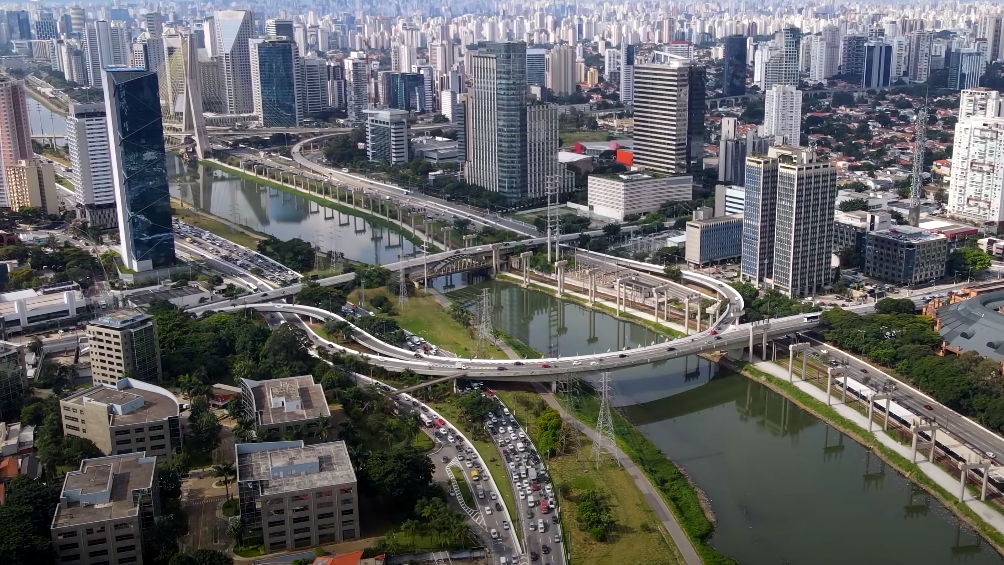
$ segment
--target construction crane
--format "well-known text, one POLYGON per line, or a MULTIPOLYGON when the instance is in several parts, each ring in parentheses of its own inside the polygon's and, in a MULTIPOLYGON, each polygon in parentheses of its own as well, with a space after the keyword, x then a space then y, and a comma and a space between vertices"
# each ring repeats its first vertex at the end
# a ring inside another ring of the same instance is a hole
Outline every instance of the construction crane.
POLYGON ((926 130, 928 106, 928 97, 926 93, 924 99, 916 116, 913 166, 911 188, 911 199, 908 222, 912 227, 919 227, 920 219, 920 209, 923 190, 923 181, 922 176, 924 159, 926 147, 926 130))

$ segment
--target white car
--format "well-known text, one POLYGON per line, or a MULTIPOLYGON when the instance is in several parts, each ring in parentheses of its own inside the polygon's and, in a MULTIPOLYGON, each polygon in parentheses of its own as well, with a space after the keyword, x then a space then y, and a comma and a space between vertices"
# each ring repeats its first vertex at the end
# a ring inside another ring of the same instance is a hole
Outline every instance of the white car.
POLYGON ((493 491, 489 493, 489 495, 491 500, 497 500, 497 494, 493 491))
POLYGON ((497 530, 493 528, 490 531, 490 532, 492 539, 498 540, 499 538, 499 534, 497 530))
POLYGON ((553 492, 553 490, 551 484, 546 484, 544 488, 546 493, 550 496, 553 492))
POLYGON ((575 366, 581 365, 581 361, 577 360, 576 360, 572 362, 572 365, 575 366))
POLYGON ((591 366, 594 366, 599 365, 599 362, 597 361, 592 361, 588 364, 591 366))
POLYGON ((503 529, 508 530, 510 529, 508 521, 503 520, 503 529))
POLYGON ((516 466, 515 462, 511 461, 508 463, 510 470, 515 471, 516 467, 516 466))
POLYGON ((536 524, 531 521, 528 526, 531 531, 536 531, 536 524))
POLYGON ((520 500, 525 500, 526 495, 523 491, 519 491, 519 494, 520 500))
POLYGON ((485 514, 487 515, 491 515, 492 513, 491 507, 485 506, 484 509, 485 514))
POLYGON ((510 433, 510 437, 509 435, 511 441, 516 441, 517 439, 517 435, 514 433, 510 433))
POLYGON ((519 431, 518 434, 519 438, 521 439, 525 439, 526 436, 525 435, 523 431, 519 431))
POLYGON ((513 431, 513 430, 512 426, 508 426, 507 425, 506 430, 508 433, 512 433, 513 431))

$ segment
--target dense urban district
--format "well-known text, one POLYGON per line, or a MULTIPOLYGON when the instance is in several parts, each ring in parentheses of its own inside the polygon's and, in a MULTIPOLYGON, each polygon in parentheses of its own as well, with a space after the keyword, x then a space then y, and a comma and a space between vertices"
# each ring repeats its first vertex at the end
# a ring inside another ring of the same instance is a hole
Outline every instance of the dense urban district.
POLYGON ((912 4, 601 2, 354 3, 334 1, 281 4, 7 2, 0 16, 0 559, 2 565, 386 565, 406 563, 528 565, 806 563, 891 562, 1004 564, 1004 10, 983 0, 912 4))

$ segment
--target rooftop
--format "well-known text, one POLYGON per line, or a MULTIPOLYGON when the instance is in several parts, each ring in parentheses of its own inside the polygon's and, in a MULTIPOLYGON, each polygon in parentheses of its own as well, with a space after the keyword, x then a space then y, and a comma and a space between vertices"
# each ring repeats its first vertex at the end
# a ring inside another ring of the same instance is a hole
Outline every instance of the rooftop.
POLYGON ((64 481, 60 502, 55 511, 52 527, 56 528, 80 525, 100 521, 136 516, 140 508, 134 500, 133 493, 138 490, 152 490, 156 457, 146 457, 143 453, 137 453, 82 460, 79 471, 68 472, 64 481))
POLYGON ((261 495, 272 495, 312 489, 319 487, 356 483, 356 476, 344 441, 338 441, 305 446, 302 441, 282 441, 250 444, 238 444, 236 448, 238 469, 237 482, 252 481, 261 481, 261 495))
POLYGON ((95 319, 91 324, 112 329, 123 329, 152 319, 151 317, 137 310, 129 309, 124 309, 110 312, 95 319))
POLYGON ((732 221, 742 221, 744 217, 742 213, 718 216, 717 216, 701 220, 691 220, 687 222, 687 225, 703 226, 719 224, 723 222, 732 221))
POLYGON ((153 290, 149 290, 126 295, 126 300, 129 304, 135 307, 142 307, 147 306, 152 301, 158 299, 169 300, 195 295, 201 295, 206 294, 206 290, 192 286, 184 286, 175 289, 153 290))
POLYGON ((322 416, 329 417, 330 411, 322 387, 314 382, 310 375, 262 381, 245 380, 252 392, 253 407, 260 425, 264 426, 309 420, 322 416))
POLYGON ((115 385, 97 385, 69 396, 62 401, 67 403, 80 406, 91 403, 103 404, 107 407, 109 415, 109 426, 114 426, 159 421, 179 415, 179 405, 174 395, 165 389, 145 382, 127 378, 119 380, 115 385))
POLYGON ((941 239, 946 239, 944 235, 936 233, 931 233, 921 228, 904 225, 886 230, 878 230, 870 233, 875 237, 879 237, 907 242, 916 242, 931 241, 941 239))

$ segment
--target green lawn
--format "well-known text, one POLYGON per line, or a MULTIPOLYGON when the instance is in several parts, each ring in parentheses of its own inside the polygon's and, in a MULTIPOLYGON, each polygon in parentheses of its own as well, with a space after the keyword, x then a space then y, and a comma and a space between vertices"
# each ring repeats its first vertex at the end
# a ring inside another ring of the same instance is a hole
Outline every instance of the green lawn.
POLYGON ((69 179, 57 175, 57 183, 67 189, 71 191, 75 191, 75 187, 69 179))
POLYGON ((477 509, 477 504, 469 485, 462 470, 456 467, 449 467, 450 470, 457 482, 463 500, 468 507, 472 509, 477 509))
POLYGON ((236 230, 221 222, 204 215, 195 212, 187 208, 182 208, 172 207, 172 213, 180 220, 197 227, 208 231, 213 234, 250 249, 256 249, 259 239, 242 231, 236 230))
POLYGON ((427 435, 420 431, 415 437, 412 443, 413 446, 423 451, 427 451, 431 450, 434 446, 432 439, 427 435))
POLYGON ((252 558, 264 555, 264 548, 262 544, 243 547, 234 547, 234 553, 239 556, 246 558, 252 558))
MULTIPOLYGON (((448 310, 439 304, 433 296, 427 295, 422 291, 411 297, 403 308, 398 308, 396 296, 391 296, 385 288, 366 290, 367 301, 378 295, 382 295, 390 299, 395 305, 392 317, 403 328, 448 351, 455 353, 460 357, 470 357, 475 343, 468 330, 449 316, 448 310)), ((482 356, 495 359, 506 359, 505 354, 496 347, 491 347, 487 354, 482 356)), ((358 303, 358 291, 354 291, 348 298, 354 303, 358 303)))
POLYGON ((236 516, 238 512, 238 499, 232 498, 223 503, 221 508, 221 512, 223 515, 228 517, 232 516, 236 516))
POLYGON ((563 131, 558 134, 563 146, 567 146, 574 145, 575 142, 592 142, 607 141, 608 137, 608 132, 604 131, 563 131))

